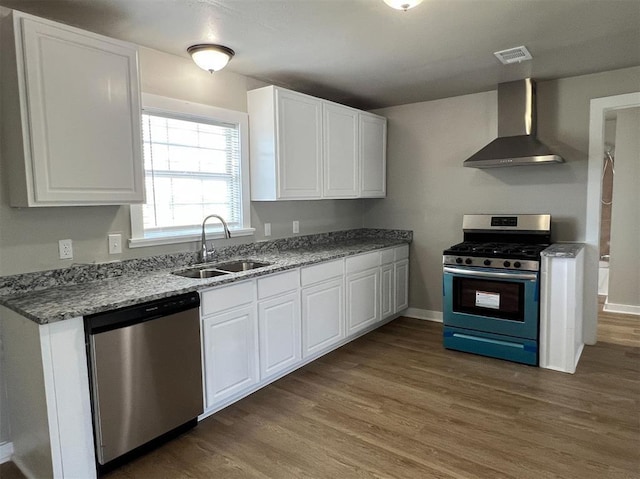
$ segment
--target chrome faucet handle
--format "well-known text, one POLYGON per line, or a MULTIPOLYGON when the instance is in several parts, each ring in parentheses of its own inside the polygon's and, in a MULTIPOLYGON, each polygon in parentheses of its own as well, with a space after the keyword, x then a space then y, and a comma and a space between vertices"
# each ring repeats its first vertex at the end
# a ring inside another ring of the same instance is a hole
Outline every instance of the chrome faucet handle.
POLYGON ((209 248, 206 241, 206 237, 205 226, 208 219, 213 218, 217 218, 222 224, 225 238, 229 238, 231 237, 229 229, 227 223, 220 215, 212 214, 205 217, 202 223, 201 244, 201 258, 202 262, 207 262, 213 254, 214 250, 214 246, 212 241, 210 249, 209 248))

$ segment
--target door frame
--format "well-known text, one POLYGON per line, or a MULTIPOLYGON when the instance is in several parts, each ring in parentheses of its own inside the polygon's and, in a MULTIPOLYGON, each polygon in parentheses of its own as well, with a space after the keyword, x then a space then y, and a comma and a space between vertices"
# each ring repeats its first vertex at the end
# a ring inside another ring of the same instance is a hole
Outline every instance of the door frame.
POLYGON ((606 114, 612 111, 636 107, 640 107, 640 92, 591 99, 590 106, 589 150, 587 190, 586 226, 585 237, 586 248, 585 253, 585 269, 583 303, 584 322, 583 327, 583 339, 586 344, 595 344, 597 340, 598 292, 598 282, 600 227, 601 214, 600 203, 602 192, 601 175, 602 163, 604 156, 604 131, 606 114))

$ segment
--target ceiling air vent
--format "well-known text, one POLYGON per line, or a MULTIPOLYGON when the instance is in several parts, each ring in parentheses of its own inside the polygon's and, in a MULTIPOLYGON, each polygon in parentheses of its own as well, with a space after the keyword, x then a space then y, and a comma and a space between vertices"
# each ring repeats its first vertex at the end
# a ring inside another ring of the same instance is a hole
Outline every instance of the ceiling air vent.
POLYGON ((518 63, 524 61, 533 59, 530 53, 525 46, 520 46, 518 47, 512 48, 505 50, 494 52, 494 55, 499 59, 501 63, 506 64, 518 63))

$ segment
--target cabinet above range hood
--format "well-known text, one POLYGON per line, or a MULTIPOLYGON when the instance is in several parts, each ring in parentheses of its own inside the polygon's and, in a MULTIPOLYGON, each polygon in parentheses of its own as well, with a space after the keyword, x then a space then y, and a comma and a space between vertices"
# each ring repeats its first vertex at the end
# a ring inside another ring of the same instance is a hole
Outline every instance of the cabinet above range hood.
POLYGON ((552 163, 563 163, 564 159, 551 151, 548 147, 536 138, 536 88, 535 83, 531 78, 518 81, 498 84, 498 138, 464 161, 463 167, 486 168, 531 165, 538 165, 552 163))

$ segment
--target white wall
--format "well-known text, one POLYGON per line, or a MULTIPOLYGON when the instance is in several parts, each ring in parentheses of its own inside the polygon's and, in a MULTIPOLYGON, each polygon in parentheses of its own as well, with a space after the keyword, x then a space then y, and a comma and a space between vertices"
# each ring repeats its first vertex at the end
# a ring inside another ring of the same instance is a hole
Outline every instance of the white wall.
POLYGON ((614 71, 538 83, 538 118, 539 136, 567 160, 566 164, 480 170, 462 167, 462 161, 496 137, 497 102, 496 91, 381 109, 377 113, 388 117, 388 197, 384 200, 366 200, 363 224, 368 227, 401 227, 414 229, 414 240, 411 249, 410 307, 441 312, 442 285, 441 254, 443 249, 462 239, 461 222, 464 213, 551 213, 553 220, 553 240, 558 241, 584 241, 586 220, 586 192, 589 126, 589 103, 592 98, 636 91, 640 80, 640 67, 614 71))
POLYGON ((640 108, 620 110, 617 115, 614 190, 611 225, 611 248, 608 307, 623 311, 635 311, 640 313, 640 149, 640 108))

